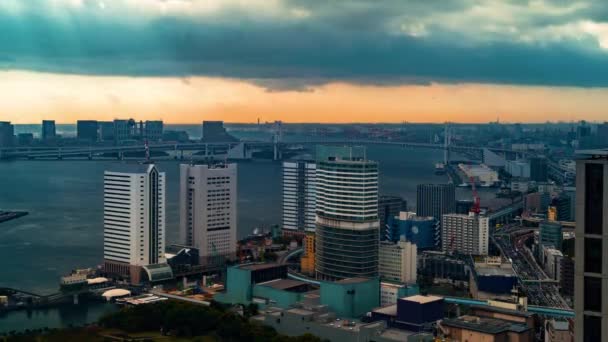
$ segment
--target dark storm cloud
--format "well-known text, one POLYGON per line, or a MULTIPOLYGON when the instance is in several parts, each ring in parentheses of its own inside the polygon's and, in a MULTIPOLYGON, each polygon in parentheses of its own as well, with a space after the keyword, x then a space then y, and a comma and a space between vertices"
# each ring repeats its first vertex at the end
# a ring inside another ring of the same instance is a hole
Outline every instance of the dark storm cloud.
POLYGON ((468 82, 568 86, 608 86, 608 52, 598 46, 600 37, 577 31, 581 21, 590 20, 600 24, 608 11, 602 1, 576 2, 558 0, 541 2, 542 7, 526 10, 531 3, 523 1, 502 2, 492 1, 346 1, 290 0, 282 3, 279 15, 255 16, 243 8, 228 8, 213 15, 179 14, 151 15, 147 13, 120 13, 101 10, 101 1, 85 1, 80 6, 51 11, 44 1, 35 1, 39 6, 27 6, 18 12, 0 11, 0 67, 58 73, 143 76, 217 76, 246 79, 273 89, 292 89, 307 90, 311 86, 332 81, 342 81, 366 84, 425 84, 429 82, 468 82), (485 22, 474 15, 476 11, 503 10, 506 3, 513 14, 504 21, 501 11, 485 22), (474 6, 486 6, 480 10, 474 6))

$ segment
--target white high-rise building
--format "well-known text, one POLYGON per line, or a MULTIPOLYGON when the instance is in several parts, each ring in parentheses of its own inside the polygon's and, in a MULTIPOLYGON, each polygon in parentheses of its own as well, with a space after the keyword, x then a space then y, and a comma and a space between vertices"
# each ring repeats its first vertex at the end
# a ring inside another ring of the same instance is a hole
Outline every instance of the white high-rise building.
POLYGON ((104 173, 104 270, 109 273, 126 277, 131 277, 132 282, 139 283, 142 267, 165 262, 165 198, 166 190, 165 173, 158 171, 154 164, 118 165, 112 170, 104 173))
POLYGON ((395 281, 403 283, 415 283, 417 278, 417 246, 403 239, 395 243, 388 241, 382 241, 379 246, 379 274, 382 279, 391 281, 395 281))
POLYGON ((212 264, 223 263, 227 259, 233 260, 236 256, 237 248, 237 164, 197 165, 181 164, 180 169, 180 235, 182 243, 198 249, 201 264, 212 264))
POLYGON ((300 161, 283 162, 283 229, 287 231, 302 231, 315 232, 316 198, 316 164, 312 162, 300 161))
POLYGON ((443 223, 441 228, 442 232, 442 250, 446 252, 458 252, 466 254, 479 255, 487 255, 489 246, 489 218, 471 212, 467 215, 463 214, 447 214, 443 215, 443 223))

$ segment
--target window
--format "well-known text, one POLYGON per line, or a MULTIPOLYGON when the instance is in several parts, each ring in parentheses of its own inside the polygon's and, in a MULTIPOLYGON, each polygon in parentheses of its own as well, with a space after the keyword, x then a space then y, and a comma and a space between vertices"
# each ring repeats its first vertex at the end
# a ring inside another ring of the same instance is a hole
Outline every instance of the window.
POLYGON ((602 240, 594 238, 585 238, 584 245, 585 250, 584 259, 584 272, 601 273, 602 271, 602 240))
POLYGON ((588 277, 587 275, 584 279, 584 310, 588 311, 601 312, 602 298, 602 290, 601 292, 602 278, 588 277))
POLYGON ((593 342, 601 340, 602 330, 601 321, 601 317, 598 317, 585 315, 584 317, 583 342, 593 342))
POLYGON ((584 212, 585 218, 585 233, 590 234, 596 234, 601 235, 602 233, 603 211, 602 213, 603 205, 603 164, 598 164, 590 163, 586 165, 585 174, 585 208, 584 212))

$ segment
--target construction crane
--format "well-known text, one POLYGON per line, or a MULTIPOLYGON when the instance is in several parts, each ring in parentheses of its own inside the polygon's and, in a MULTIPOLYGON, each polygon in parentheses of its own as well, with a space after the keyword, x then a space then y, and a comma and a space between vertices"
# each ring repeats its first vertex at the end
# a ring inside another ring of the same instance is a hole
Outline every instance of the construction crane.
POLYGON ((470 177, 470 181, 472 188, 473 201, 473 205, 470 211, 478 215, 481 211, 480 204, 480 198, 477 192, 476 185, 474 178, 475 177, 470 177))

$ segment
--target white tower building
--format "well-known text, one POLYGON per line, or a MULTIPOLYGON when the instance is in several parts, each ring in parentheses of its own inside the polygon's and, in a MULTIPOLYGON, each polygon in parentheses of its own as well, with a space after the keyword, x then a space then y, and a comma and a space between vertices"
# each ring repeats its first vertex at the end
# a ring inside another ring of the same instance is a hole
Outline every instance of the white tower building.
POLYGON ((300 161, 283 162, 283 229, 287 231, 304 233, 304 231, 315 232, 316 198, 316 164, 312 162, 300 161))
POLYGON ((139 283, 142 267, 165 262, 165 193, 165 173, 158 171, 154 164, 119 165, 104 174, 104 269, 108 273, 125 277, 130 277, 132 282, 139 283))
POLYGON ((180 235, 182 243, 198 249, 201 265, 222 263, 227 259, 232 260, 236 258, 237 246, 237 164, 195 165, 181 164, 180 169, 181 176, 180 183, 180 235))
POLYGON ((443 223, 441 228, 442 232, 442 250, 446 252, 453 252, 457 251, 464 254, 481 255, 487 255, 489 246, 489 218, 471 212, 467 215, 463 214, 449 214, 443 215, 443 223))

